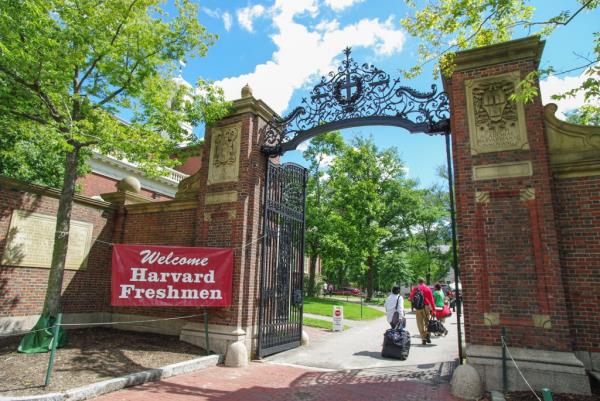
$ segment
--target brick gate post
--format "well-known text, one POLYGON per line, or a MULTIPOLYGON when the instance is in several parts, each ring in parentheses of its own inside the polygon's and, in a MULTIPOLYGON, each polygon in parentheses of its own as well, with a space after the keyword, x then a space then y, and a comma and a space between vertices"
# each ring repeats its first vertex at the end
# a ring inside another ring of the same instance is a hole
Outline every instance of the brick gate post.
MULTIPOLYGON (((224 353, 232 343, 243 343, 250 357, 255 353, 257 337, 260 258, 264 183, 267 159, 260 151, 261 144, 260 129, 275 115, 274 111, 263 102, 254 98, 250 89, 247 85, 242 90, 242 98, 234 101, 230 115, 212 126, 206 129, 202 154, 202 164, 199 171, 180 187, 177 197, 181 199, 196 197, 198 201, 195 242, 196 246, 234 248, 233 298, 231 307, 210 310, 209 329, 211 350, 224 353)), ((204 333, 202 323, 189 323, 183 328, 180 336, 183 340, 204 346, 204 333)))
MULTIPOLYGON (((513 102, 509 98, 519 83, 528 73, 537 70, 544 44, 537 36, 461 52, 456 55, 456 70, 444 84, 450 97, 453 156, 455 169, 458 240, 464 299, 464 315, 467 362, 478 370, 488 389, 502 389, 500 327, 506 327, 509 349, 529 382, 536 388, 549 387, 555 392, 590 393, 590 387, 583 365, 574 355, 570 335, 558 250, 548 145, 544 129, 543 107, 539 95, 530 103, 513 102)), ((527 390, 526 385, 509 360, 508 382, 510 390, 527 390)))

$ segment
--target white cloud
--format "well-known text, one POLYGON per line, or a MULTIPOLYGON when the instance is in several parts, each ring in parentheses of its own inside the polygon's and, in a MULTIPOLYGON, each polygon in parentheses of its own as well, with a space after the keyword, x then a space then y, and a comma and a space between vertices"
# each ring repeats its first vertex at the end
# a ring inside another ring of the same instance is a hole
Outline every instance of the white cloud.
POLYGON ((202 11, 206 13, 209 16, 213 18, 220 18, 221 12, 218 10, 214 10, 207 8, 202 8, 202 11))
POLYGON ((339 29, 339 22, 335 19, 330 21, 324 20, 320 22, 315 26, 315 30, 319 31, 320 32, 329 32, 334 31, 339 29))
POLYGON ((305 140, 307 141, 302 142, 298 145, 296 149, 300 152, 303 152, 307 150, 309 145, 310 145, 310 140, 305 140))
POLYGON ((324 182, 328 181, 330 178, 330 174, 326 172, 324 172, 319 179, 319 181, 324 182))
POLYGON ((314 18, 318 15, 317 0, 277 0, 272 8, 263 12, 271 17, 276 33, 271 36, 276 48, 270 60, 255 67, 254 71, 239 76, 226 78, 215 83, 223 88, 228 99, 239 99, 241 88, 247 83, 251 86, 255 97, 263 100, 277 112, 282 113, 287 107, 294 91, 318 76, 326 74, 334 68, 334 61, 346 46, 372 48, 376 54, 388 56, 400 51, 405 41, 405 36, 401 29, 394 22, 393 15, 383 22, 378 19, 363 19, 355 23, 340 27, 338 21, 322 21, 311 25, 321 29, 313 28, 295 21, 295 16, 308 15, 314 18))
POLYGON ((320 163, 319 163, 322 168, 324 168, 329 167, 335 158, 335 156, 322 153, 320 153, 316 155, 317 159, 319 159, 320 163))
POLYGON ((231 30, 232 24, 232 17, 230 13, 226 12, 224 12, 222 16, 223 21, 225 29, 225 30, 229 32, 231 30))
POLYGON ((556 115, 560 118, 565 118, 565 113, 571 110, 579 108, 585 103, 583 93, 579 92, 576 96, 560 100, 555 100, 550 97, 553 95, 560 94, 577 87, 588 77, 585 72, 578 76, 575 76, 560 78, 556 76, 550 76, 540 82, 541 95, 543 104, 553 103, 557 104, 558 108, 556 115))
POLYGON ((362 2, 365 0, 325 0, 325 4, 335 11, 338 12, 355 4, 357 4, 362 2))
POLYGON ((243 28, 250 32, 253 32, 253 20, 258 17, 262 16, 265 12, 265 7, 261 5, 255 5, 251 7, 247 7, 240 9, 238 9, 236 13, 238 22, 243 28))
POLYGON ((215 9, 215 10, 207 8, 202 8, 202 11, 212 18, 221 19, 223 20, 224 27, 226 31, 230 32, 232 25, 232 17, 230 13, 228 12, 223 12, 219 9, 215 9))

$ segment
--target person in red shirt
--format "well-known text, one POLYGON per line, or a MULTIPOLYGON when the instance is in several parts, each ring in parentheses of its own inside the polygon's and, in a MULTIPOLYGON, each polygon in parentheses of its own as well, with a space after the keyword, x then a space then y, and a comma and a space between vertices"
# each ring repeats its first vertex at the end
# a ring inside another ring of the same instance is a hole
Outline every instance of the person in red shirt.
POLYGON ((428 332, 428 325, 431 314, 434 309, 435 303, 432 291, 425 283, 424 278, 418 278, 418 284, 411 292, 409 298, 414 309, 416 309, 416 316, 417 326, 422 340, 422 344, 425 345, 431 342, 430 336, 428 332))

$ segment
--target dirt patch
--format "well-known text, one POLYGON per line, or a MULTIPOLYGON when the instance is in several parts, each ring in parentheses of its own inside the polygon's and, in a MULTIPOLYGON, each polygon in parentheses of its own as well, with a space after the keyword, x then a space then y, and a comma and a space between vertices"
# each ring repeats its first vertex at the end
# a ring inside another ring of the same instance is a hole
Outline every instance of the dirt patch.
POLYGON ((24 354, 16 352, 19 338, 0 339, 0 396, 19 396, 61 391, 100 381, 203 356, 205 352, 202 348, 181 342, 177 337, 156 334, 129 332, 104 328, 69 330, 69 345, 57 351, 51 384, 47 388, 43 387, 50 353, 38 354, 24 354))

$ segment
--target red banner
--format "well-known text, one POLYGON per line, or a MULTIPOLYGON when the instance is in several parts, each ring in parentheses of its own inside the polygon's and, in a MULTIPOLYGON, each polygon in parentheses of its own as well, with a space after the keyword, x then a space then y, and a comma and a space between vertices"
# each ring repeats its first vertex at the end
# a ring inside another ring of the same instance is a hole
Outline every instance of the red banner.
POLYGON ((114 244, 113 248, 112 263, 112 306, 201 306, 222 307, 231 305, 233 258, 233 250, 225 248, 208 248, 114 244))

